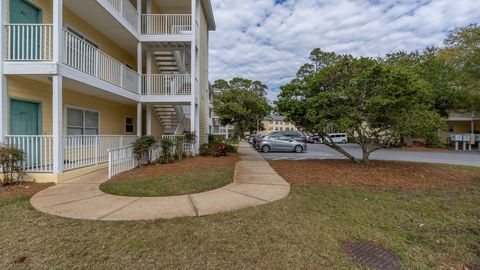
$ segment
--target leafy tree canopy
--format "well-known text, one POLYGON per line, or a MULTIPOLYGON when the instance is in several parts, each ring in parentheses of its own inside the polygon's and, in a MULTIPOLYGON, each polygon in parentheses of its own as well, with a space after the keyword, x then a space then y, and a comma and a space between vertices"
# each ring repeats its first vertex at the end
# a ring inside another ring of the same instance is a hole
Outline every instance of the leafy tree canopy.
POLYGON ((246 131, 253 133, 262 128, 261 123, 264 117, 270 114, 271 108, 266 97, 268 87, 259 81, 254 81, 241 78, 235 78, 229 81, 223 80, 218 80, 214 83, 213 87, 221 90, 221 94, 213 100, 214 107, 214 111, 219 117, 223 125, 234 125, 236 131, 238 135, 243 135, 246 131))
POLYGON ((435 139, 442 120, 432 107, 434 97, 429 84, 407 69, 386 65, 381 61, 368 58, 354 58, 350 56, 335 56, 333 61, 328 61, 313 75, 306 77, 297 77, 290 83, 283 86, 276 102, 277 110, 298 126, 309 132, 318 132, 328 146, 342 153, 356 163, 367 162, 371 153, 390 144, 397 143, 401 136, 410 135, 419 138, 435 139), (360 161, 331 141, 325 132, 326 128, 333 124, 338 130, 345 130, 362 147, 363 157, 360 161))

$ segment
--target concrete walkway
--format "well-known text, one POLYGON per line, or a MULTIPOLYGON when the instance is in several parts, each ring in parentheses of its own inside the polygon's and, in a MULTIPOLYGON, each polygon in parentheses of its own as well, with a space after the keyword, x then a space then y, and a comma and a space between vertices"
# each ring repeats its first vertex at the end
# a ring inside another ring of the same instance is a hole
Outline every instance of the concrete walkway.
POLYGON ((236 164, 234 183, 219 189, 196 194, 180 196, 146 198, 140 197, 125 197, 106 194, 99 190, 99 185, 107 181, 107 171, 103 170, 51 187, 38 193, 32 197, 30 201, 33 207, 40 211, 59 216, 78 219, 127 221, 132 220, 142 220, 165 219, 179 217, 196 217, 231 211, 265 204, 282 199, 288 195, 290 190, 289 184, 271 168, 261 155, 251 148, 248 144, 244 143, 239 146, 241 161, 236 164))

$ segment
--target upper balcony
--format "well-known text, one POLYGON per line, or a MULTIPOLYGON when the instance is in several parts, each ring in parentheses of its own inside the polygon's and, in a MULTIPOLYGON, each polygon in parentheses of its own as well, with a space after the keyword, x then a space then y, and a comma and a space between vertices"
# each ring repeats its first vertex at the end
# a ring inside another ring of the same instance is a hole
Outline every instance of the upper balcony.
POLYGON ((133 34, 137 36, 140 41, 148 42, 149 41, 191 41, 193 37, 192 34, 192 19, 191 8, 187 5, 190 1, 179 0, 174 2, 169 6, 157 6, 156 3, 161 4, 164 2, 152 0, 152 5, 156 6, 156 12, 153 12, 151 7, 139 14, 135 6, 128 0, 96 0, 103 6, 115 17, 121 21, 127 22, 132 29, 136 29, 133 34), (174 6, 175 13, 170 12, 174 6))
MULTIPOLYGON (((191 74, 149 74, 141 75, 137 72, 108 54, 89 43, 68 30, 64 28, 62 36, 62 63, 65 68, 61 70, 41 69, 37 74, 48 74, 65 73, 64 76, 69 76, 73 79, 80 80, 85 83, 93 79, 97 79, 101 81, 128 91, 124 96, 141 100, 144 96, 146 101, 157 101, 161 100, 184 103, 190 102, 191 90, 191 74), (79 73, 89 76, 80 76, 79 73)), ((54 66, 53 36, 53 24, 7 24, 6 28, 7 38, 6 58, 7 74, 35 74, 30 71, 35 65, 42 64, 54 66), (16 66, 12 69, 8 64, 16 66)))

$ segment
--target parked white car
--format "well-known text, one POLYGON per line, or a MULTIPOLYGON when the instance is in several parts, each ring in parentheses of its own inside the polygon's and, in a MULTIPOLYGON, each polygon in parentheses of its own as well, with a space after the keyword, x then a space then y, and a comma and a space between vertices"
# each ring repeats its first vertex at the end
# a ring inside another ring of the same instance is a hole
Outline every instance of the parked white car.
POLYGON ((331 138, 334 143, 340 143, 344 144, 348 143, 348 135, 345 133, 332 133, 327 135, 331 138))

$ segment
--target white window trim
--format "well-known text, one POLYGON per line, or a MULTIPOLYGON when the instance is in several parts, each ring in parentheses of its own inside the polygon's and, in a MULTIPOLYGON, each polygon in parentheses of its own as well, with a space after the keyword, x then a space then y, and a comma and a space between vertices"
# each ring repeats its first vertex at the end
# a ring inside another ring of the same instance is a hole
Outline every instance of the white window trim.
MULTIPOLYGON (((93 109, 87 108, 71 105, 65 105, 64 108, 64 136, 71 136, 67 134, 68 126, 68 117, 67 112, 69 108, 72 109, 80 110, 85 111, 94 112, 98 114, 98 134, 96 135, 91 135, 94 136, 100 136, 101 134, 101 112, 93 109)), ((85 122, 85 119, 82 120, 85 122)), ((70 135, 73 136, 75 135, 70 135)), ((86 135, 81 135, 84 136, 86 135)))
POLYGON ((136 128, 135 117, 129 116, 125 116, 124 119, 124 133, 128 135, 136 134, 136 130, 135 130, 136 128), (127 124, 126 122, 127 118, 131 118, 132 119, 133 131, 131 132, 127 132, 127 124))

